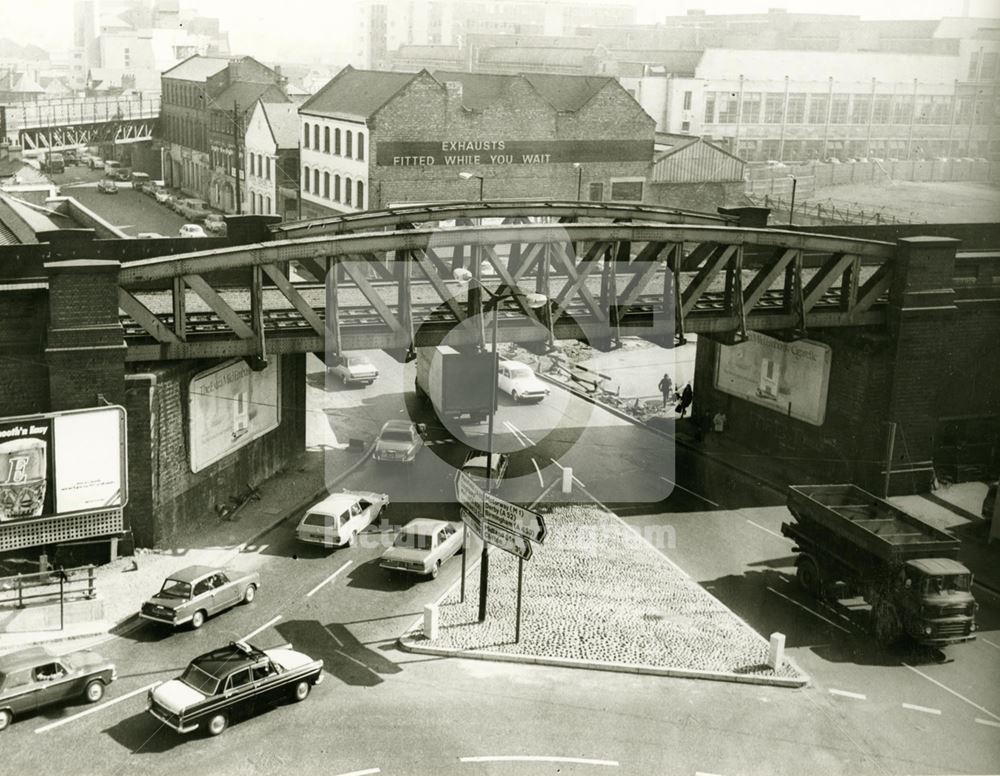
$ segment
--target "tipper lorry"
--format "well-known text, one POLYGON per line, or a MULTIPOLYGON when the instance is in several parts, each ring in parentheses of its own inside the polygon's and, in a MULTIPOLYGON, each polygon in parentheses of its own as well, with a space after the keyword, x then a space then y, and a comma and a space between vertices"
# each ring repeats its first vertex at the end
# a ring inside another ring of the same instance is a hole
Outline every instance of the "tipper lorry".
POLYGON ((441 345, 434 347, 416 347, 417 354, 415 386, 418 397, 429 398, 441 419, 467 417, 474 421, 485 419, 496 407, 493 403, 495 394, 491 386, 491 381, 494 376, 493 354, 486 352, 461 352, 450 346, 441 345))
POLYGON ((795 520, 781 525, 782 534, 795 541, 797 578, 801 586, 813 596, 831 601, 861 596, 871 608, 871 624, 878 639, 886 644, 905 634, 922 644, 940 646, 975 639, 977 605, 971 592, 972 574, 958 559, 960 545, 959 540, 852 484, 789 486, 787 504, 795 520))

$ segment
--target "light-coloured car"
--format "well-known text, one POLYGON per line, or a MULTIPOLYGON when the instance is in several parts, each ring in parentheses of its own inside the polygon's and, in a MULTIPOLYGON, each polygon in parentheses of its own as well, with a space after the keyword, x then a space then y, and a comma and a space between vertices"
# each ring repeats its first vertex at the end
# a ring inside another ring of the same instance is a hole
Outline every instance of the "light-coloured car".
POLYGON ((550 388, 538 378, 530 367, 521 362, 509 360, 500 360, 498 367, 498 386, 500 390, 509 395, 517 402, 535 402, 543 400, 550 392, 550 388))
POLYGON ((160 187, 152 189, 152 195, 157 202, 163 204, 167 204, 172 200, 173 196, 165 188, 160 187))
POLYGON ((213 213, 205 217, 204 224, 207 231, 215 233, 224 233, 227 228, 225 220, 221 214, 213 213))
POLYGON ((137 239, 146 239, 163 238, 166 236, 159 233, 153 232, 141 232, 136 235, 137 239))
POLYGON ((189 238, 204 237, 208 236, 202 226, 195 224, 184 224, 179 230, 179 236, 189 238))
POLYGON ((380 560, 380 566, 393 571, 400 571, 437 578, 443 563, 462 550, 465 527, 459 523, 421 518, 408 522, 397 536, 392 546, 383 553, 380 560))
POLYGON ((386 422, 381 429, 377 438, 373 452, 373 459, 379 462, 389 462, 412 463, 424 444, 422 435, 426 430, 426 425, 400 420, 392 420, 386 422))
POLYGON ((104 169, 104 161, 101 157, 97 156, 89 156, 87 162, 90 169, 104 169))
POLYGON ((100 180, 97 184, 97 190, 102 193, 113 194, 118 194, 118 187, 114 180, 107 178, 100 180))
POLYGON ((140 618, 174 626, 190 623, 193 629, 200 628, 208 616, 221 612, 240 603, 252 603, 260 586, 260 575, 256 572, 243 572, 208 566, 190 566, 171 574, 163 583, 159 592, 142 604, 140 618))
POLYGON ((296 538, 304 542, 329 547, 355 546, 358 536, 363 530, 376 521, 389 502, 389 496, 384 493, 346 490, 329 496, 309 509, 300 521, 296 529, 296 538))
POLYGON ((371 384, 377 379, 379 373, 376 367, 364 356, 342 356, 328 370, 330 375, 336 377, 345 385, 360 383, 371 384))

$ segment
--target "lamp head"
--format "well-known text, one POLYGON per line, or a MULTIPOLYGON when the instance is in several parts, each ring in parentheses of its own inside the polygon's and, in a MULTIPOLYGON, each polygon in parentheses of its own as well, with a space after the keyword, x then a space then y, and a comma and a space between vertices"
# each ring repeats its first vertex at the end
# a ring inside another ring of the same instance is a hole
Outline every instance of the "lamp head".
POLYGON ((571 164, 573 165, 572 166, 577 169, 580 169, 582 166, 580 162, 575 162, 571 164))
POLYGON ((525 301, 528 307, 532 309, 539 309, 545 306, 548 301, 548 297, 546 295, 538 293, 529 293, 525 295, 525 301))
POLYGON ((473 278, 473 274, 467 269, 459 267, 453 271, 453 278, 458 282, 462 284, 468 284, 473 278))
POLYGON ((459 173, 459 177, 465 180, 468 180, 476 178, 482 178, 478 175, 473 173, 463 171, 459 173))

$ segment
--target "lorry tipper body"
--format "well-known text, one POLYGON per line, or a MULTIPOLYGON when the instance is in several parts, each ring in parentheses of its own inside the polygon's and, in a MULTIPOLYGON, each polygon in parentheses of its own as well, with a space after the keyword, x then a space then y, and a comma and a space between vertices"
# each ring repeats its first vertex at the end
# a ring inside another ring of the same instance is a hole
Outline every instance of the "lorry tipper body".
POLYGON ((417 354, 415 386, 418 396, 430 398, 438 417, 444 419, 465 417, 478 422, 495 410, 495 393, 491 384, 495 377, 493 356, 490 352, 460 351, 446 344, 433 347, 416 347, 417 354))
POLYGON ((957 560, 961 543, 956 538, 852 484, 789 486, 787 505, 796 521, 782 524, 781 532, 797 544, 797 577, 804 590, 820 598, 839 599, 861 595, 871 607, 871 623, 879 640, 888 642, 904 634, 923 644, 942 645, 975 639, 977 605, 971 592, 972 573, 957 560))

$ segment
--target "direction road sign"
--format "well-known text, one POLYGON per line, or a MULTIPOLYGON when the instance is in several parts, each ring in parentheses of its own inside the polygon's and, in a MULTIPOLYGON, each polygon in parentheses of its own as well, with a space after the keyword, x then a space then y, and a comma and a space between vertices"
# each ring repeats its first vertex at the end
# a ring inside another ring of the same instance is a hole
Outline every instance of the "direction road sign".
POLYGON ((459 472, 457 483, 457 495, 461 504, 478 517, 485 520, 495 526, 517 535, 542 544, 546 535, 546 529, 542 515, 528 509, 505 501, 484 491, 464 472, 459 472))
POLYGON ((530 560, 532 553, 532 549, 530 541, 524 537, 512 533, 489 522, 482 521, 475 514, 463 509, 462 514, 463 522, 475 532, 484 541, 524 560, 530 560))

